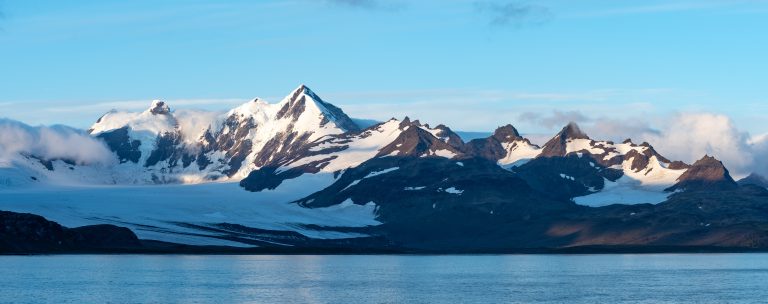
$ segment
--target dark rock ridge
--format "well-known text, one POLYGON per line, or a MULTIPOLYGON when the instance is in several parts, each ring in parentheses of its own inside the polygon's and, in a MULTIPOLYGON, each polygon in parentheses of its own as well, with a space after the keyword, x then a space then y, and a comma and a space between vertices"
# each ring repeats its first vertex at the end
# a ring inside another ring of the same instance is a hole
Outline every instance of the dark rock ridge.
POLYGON ((515 145, 522 143, 534 146, 529 140, 521 136, 519 132, 513 126, 509 124, 496 129, 492 136, 485 138, 472 140, 466 144, 466 153, 470 155, 496 161, 506 156, 507 151, 502 144, 507 143, 512 144, 511 148, 515 148, 515 145))
POLYGON ((742 186, 749 185, 753 185, 761 187, 768 188, 768 178, 767 180, 764 176, 754 173, 753 173, 748 176, 738 181, 737 183, 742 186))
POLYGON ((457 155, 462 153, 459 149, 463 148, 463 143, 460 138, 447 128, 442 129, 441 132, 445 139, 440 139, 421 127, 422 125, 417 121, 411 122, 407 117, 400 123, 400 128, 402 132, 395 140, 381 149, 376 157, 393 155, 400 156, 413 156, 432 155, 438 151, 445 150, 457 155))
POLYGON ((678 190, 693 191, 732 190, 737 188, 738 184, 734 181, 722 162, 708 155, 697 161, 684 173, 680 177, 675 185, 665 190, 668 191, 676 191, 678 190))
POLYGON ((141 243, 133 232, 126 228, 109 225, 97 225, 74 228, 67 228, 37 215, 0 211, 0 254, 19 253, 28 253, 103 252, 137 249, 142 247, 141 243))
POLYGON ((117 156, 121 163, 128 162, 138 163, 141 157, 141 152, 139 148, 142 143, 138 140, 133 140, 128 136, 129 131, 129 127, 124 127, 108 132, 98 134, 97 137, 103 140, 107 145, 117 156))
POLYGON ((592 252, 608 251, 612 248, 624 248, 630 252, 663 247, 670 251, 683 251, 687 248, 715 248, 768 249, 768 189, 752 186, 714 191, 687 191, 674 194, 668 201, 659 204, 617 205, 595 208, 576 205, 565 195, 546 195, 552 188, 538 189, 520 174, 502 169, 493 162, 482 158, 466 158, 459 161, 436 157, 388 157, 373 159, 346 171, 329 187, 296 202, 308 208, 325 207, 347 202, 358 204, 375 203, 377 219, 385 223, 371 231, 392 242, 397 247, 416 252, 515 252, 538 249, 592 248, 592 252))

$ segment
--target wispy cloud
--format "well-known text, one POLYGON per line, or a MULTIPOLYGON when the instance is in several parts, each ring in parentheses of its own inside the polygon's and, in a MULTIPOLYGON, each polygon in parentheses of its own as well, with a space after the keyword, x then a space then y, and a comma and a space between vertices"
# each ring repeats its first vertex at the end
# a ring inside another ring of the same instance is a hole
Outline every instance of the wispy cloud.
POLYGON ((60 126, 49 127, 45 126, 33 127, 20 122, 6 119, 0 119, 0 160, 7 160, 13 158, 20 153, 30 154, 47 159, 56 159, 60 158, 74 161, 81 164, 98 164, 107 165, 117 162, 114 156, 104 143, 78 130, 60 126))
POLYGON ((403 3, 395 3, 391 1, 391 0, 387 2, 378 0, 326 0, 327 3, 333 6, 367 10, 376 10, 391 11, 399 9, 403 7, 403 3))
MULTIPOLYGON (((112 110, 112 109, 134 111, 147 109, 152 102, 149 100, 126 100, 124 101, 113 101, 62 107, 51 107, 45 108, 45 111, 51 112, 64 113, 101 112, 112 110)), ((222 98, 220 99, 176 99, 166 100, 167 104, 173 107, 198 106, 219 106, 223 108, 244 103, 248 99, 238 98, 222 98)))
POLYGON ((377 1, 373 0, 326 0, 330 3, 334 5, 344 6, 357 8, 361 8, 370 9, 376 8, 381 4, 377 1))
POLYGON ((532 25, 545 23, 552 18, 552 11, 547 7, 538 5, 534 5, 517 1, 478 1, 474 3, 476 10, 487 15, 490 19, 489 24, 492 26, 518 28, 527 25, 532 25))
POLYGON ((716 10, 721 10, 725 8, 746 5, 765 3, 764 1, 738 0, 703 0, 701 1, 670 1, 661 3, 626 6, 618 6, 610 8, 564 14, 563 17, 604 17, 628 15, 648 14, 659 13, 669 13, 693 11, 716 10))
POLYGON ((431 124, 444 123, 457 130, 474 131, 490 131, 503 124, 510 123, 520 127, 522 132, 533 133, 548 133, 570 121, 585 122, 591 117, 625 117, 629 115, 644 115, 651 117, 666 110, 657 106, 666 102, 673 102, 681 97, 698 96, 696 92, 666 88, 626 89, 613 88, 581 91, 528 91, 473 89, 446 89, 356 92, 344 92, 320 94, 325 100, 336 104, 353 117, 383 120, 408 116, 431 124), (542 113, 535 116, 521 117, 521 113, 542 113), (581 111, 589 114, 580 116, 573 111, 581 111), (559 113, 551 113, 554 109, 559 113))
POLYGON ((554 110, 550 113, 534 112, 526 112, 519 114, 518 119, 522 122, 526 122, 545 127, 549 129, 564 125, 570 122, 582 123, 591 121, 591 118, 578 111, 564 111, 554 110))

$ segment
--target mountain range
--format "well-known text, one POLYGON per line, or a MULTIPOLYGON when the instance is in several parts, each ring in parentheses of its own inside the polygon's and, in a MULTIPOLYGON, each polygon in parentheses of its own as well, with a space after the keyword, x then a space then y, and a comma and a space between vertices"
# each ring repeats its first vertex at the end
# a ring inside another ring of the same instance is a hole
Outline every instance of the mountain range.
MULTIPOLYGON (((607 250, 751 250, 768 248, 768 182, 756 173, 736 182, 721 161, 706 155, 692 164, 671 160, 658 153, 650 143, 616 142, 593 139, 572 122, 539 147, 510 125, 501 126, 489 137, 466 140, 445 125, 430 126, 408 118, 363 125, 303 85, 275 104, 257 98, 222 114, 191 115, 172 110, 166 102, 156 100, 142 113, 109 111, 81 134, 103 146, 112 161, 95 163, 25 151, 3 156, 0 165, 0 211, 0 252, 134 251, 139 252, 362 252, 501 252, 607 250)), ((75 142, 61 142, 60 149, 75 149, 75 142)))

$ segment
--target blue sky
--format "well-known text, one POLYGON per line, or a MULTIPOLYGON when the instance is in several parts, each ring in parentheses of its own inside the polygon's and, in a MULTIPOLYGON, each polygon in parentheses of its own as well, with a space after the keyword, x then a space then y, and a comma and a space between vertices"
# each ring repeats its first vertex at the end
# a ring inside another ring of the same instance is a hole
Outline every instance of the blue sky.
POLYGON ((381 119, 406 115, 468 131, 491 130, 500 124, 513 123, 524 131, 545 133, 556 129, 567 120, 593 121, 606 117, 654 126, 661 118, 681 113, 715 113, 729 116, 736 128, 754 135, 768 133, 768 59, 768 1, 753 0, 643 1, 509 1, 289 0, 235 1, 74 1, 0 0, 0 116, 37 124, 66 124, 84 128, 110 108, 141 110, 153 99, 164 99, 177 108, 226 109, 257 96, 276 101, 302 82, 353 116, 381 119))

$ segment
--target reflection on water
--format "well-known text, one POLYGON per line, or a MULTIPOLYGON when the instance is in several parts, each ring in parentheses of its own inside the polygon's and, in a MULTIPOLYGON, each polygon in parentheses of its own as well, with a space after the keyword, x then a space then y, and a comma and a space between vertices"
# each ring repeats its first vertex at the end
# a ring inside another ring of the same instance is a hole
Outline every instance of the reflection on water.
POLYGON ((683 303, 760 303, 768 298, 768 255, 764 254, 671 254, 667 255, 526 255, 434 256, 262 256, 120 255, 20 256, 0 256, 0 302, 7 303, 107 303, 499 303, 533 302, 564 303, 683 303))

